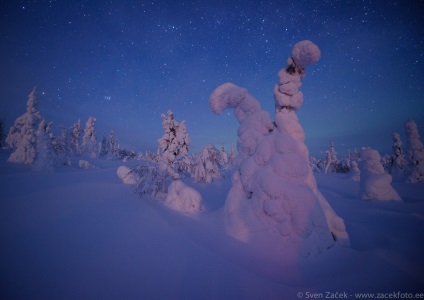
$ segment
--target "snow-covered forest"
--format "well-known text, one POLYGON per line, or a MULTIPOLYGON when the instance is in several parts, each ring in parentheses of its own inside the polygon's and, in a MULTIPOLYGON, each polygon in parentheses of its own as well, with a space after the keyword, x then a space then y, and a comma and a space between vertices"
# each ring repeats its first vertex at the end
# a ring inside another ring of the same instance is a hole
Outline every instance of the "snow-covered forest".
POLYGON ((163 135, 157 138, 157 152, 123 149, 112 127, 108 135, 98 136, 95 113, 86 120, 58 127, 44 118, 38 107, 37 88, 31 90, 23 115, 18 116, 8 131, 0 120, 0 174, 2 185, 0 192, 1 279, 3 299, 109 298, 114 299, 282 299, 311 298, 313 293, 342 292, 354 299, 357 293, 408 293, 408 297, 422 291, 424 284, 423 236, 424 232, 424 149, 417 124, 410 118, 399 131, 387 134, 393 145, 391 152, 383 153, 362 144, 341 156, 331 139, 323 157, 310 156, 305 140, 305 133, 296 112, 309 103, 300 90, 309 65, 319 62, 321 50, 311 41, 302 41, 294 45, 285 65, 279 72, 274 91, 274 119, 247 90, 231 83, 223 83, 210 94, 209 105, 212 113, 221 114, 228 109, 233 110, 239 125, 236 143, 229 150, 222 145, 206 144, 199 153, 192 153, 189 126, 170 110, 161 114, 163 135))

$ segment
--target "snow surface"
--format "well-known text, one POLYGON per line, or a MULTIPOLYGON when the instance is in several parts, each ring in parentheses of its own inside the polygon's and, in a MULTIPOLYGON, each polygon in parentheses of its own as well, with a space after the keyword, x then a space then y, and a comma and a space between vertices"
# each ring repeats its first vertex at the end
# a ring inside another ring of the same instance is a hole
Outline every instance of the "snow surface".
POLYGON ((205 208, 202 212, 189 216, 170 210, 159 201, 149 196, 139 197, 129 185, 122 184, 115 171, 122 162, 102 160, 92 161, 98 168, 87 170, 80 170, 76 161, 70 167, 58 169, 54 172, 33 172, 29 166, 6 162, 9 153, 0 153, 0 267, 0 299, 296 299, 297 292, 345 291, 349 293, 366 292, 421 292, 424 284, 424 241, 424 184, 393 183, 404 202, 386 202, 364 201, 359 198, 360 184, 341 174, 315 174, 319 189, 337 213, 344 219, 351 242, 351 248, 334 247, 317 257, 299 258, 294 269, 284 269, 284 249, 279 249, 276 242, 272 248, 266 238, 241 242, 226 235, 224 220, 224 202, 231 185, 231 175, 209 184, 186 183, 201 193, 205 208))

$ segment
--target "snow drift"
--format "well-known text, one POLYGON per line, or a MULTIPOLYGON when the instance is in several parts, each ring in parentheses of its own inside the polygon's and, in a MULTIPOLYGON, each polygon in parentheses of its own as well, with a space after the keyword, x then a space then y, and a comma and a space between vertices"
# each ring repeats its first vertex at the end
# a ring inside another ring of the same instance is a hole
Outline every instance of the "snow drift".
POLYGON ((234 113, 239 123, 237 147, 239 154, 236 160, 237 170, 232 176, 233 184, 227 196, 225 207, 225 215, 228 234, 245 243, 265 235, 269 237, 269 244, 262 247, 275 247, 276 237, 288 262, 294 263, 299 255, 303 256, 316 255, 337 244, 348 245, 349 239, 343 220, 337 216, 322 194, 318 190, 309 162, 308 150, 304 142, 304 131, 298 120, 295 110, 300 108, 303 102, 303 96, 299 89, 301 85, 300 81, 305 75, 304 66, 318 61, 320 54, 319 48, 310 41, 301 41, 293 47, 292 55, 288 60, 289 65, 278 72, 279 80, 274 91, 276 111, 274 123, 267 112, 262 110, 258 101, 243 88, 230 83, 225 83, 214 90, 209 99, 210 107, 215 114, 220 114, 227 108, 235 108, 234 113))

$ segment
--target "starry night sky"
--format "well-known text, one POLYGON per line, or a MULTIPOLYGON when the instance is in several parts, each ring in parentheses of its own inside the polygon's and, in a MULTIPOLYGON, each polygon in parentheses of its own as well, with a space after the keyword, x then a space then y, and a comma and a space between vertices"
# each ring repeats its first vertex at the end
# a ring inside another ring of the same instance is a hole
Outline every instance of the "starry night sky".
POLYGON ((227 81, 247 88, 261 103, 262 107, 274 115, 273 89, 279 69, 285 66, 292 47, 297 41, 309 39, 320 47, 322 57, 319 63, 309 67, 301 89, 304 94, 304 104, 297 114, 306 132, 306 142, 312 154, 321 157, 332 139, 340 157, 349 149, 371 146, 385 153, 391 153, 391 131, 399 131, 406 145, 403 124, 410 117, 414 118, 424 136, 424 2, 416 0, 406 1, 134 1, 77 1, 0 1, 0 105, 0 118, 5 119, 7 131, 18 116, 25 112, 27 97, 33 86, 37 85, 40 111, 47 121, 53 121, 56 134, 61 125, 72 126, 79 118, 84 125, 89 115, 97 118, 97 134, 99 139, 113 128, 122 146, 139 151, 156 151, 158 138, 163 134, 161 114, 171 109, 178 121, 185 120, 195 153, 207 144, 225 145, 227 150, 236 142, 238 124, 231 110, 218 117, 209 110, 208 99, 214 88, 227 81))

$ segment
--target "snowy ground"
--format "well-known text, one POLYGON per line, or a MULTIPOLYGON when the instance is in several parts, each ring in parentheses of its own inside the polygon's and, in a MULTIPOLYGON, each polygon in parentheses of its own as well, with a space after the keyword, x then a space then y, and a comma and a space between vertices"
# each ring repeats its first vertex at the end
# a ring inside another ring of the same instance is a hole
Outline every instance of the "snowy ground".
POLYGON ((6 163, 6 153, 0 153, 0 299, 296 299, 300 291, 304 299, 309 293, 346 292, 350 295, 363 292, 424 292, 424 184, 393 183, 404 201, 400 203, 367 201, 359 199, 359 183, 347 179, 342 175, 316 175, 319 188, 338 214, 344 219, 351 239, 351 248, 333 248, 317 258, 299 259, 297 270, 285 270, 280 268, 273 249, 264 249, 261 244, 244 244, 226 236, 223 224, 223 206, 230 184, 228 178, 211 184, 189 184, 201 193, 207 209, 194 217, 171 211, 156 200, 149 197, 139 198, 128 185, 122 184, 115 172, 120 162, 96 161, 97 168, 84 170, 74 167, 61 169, 52 173, 34 172, 25 166, 6 163))

